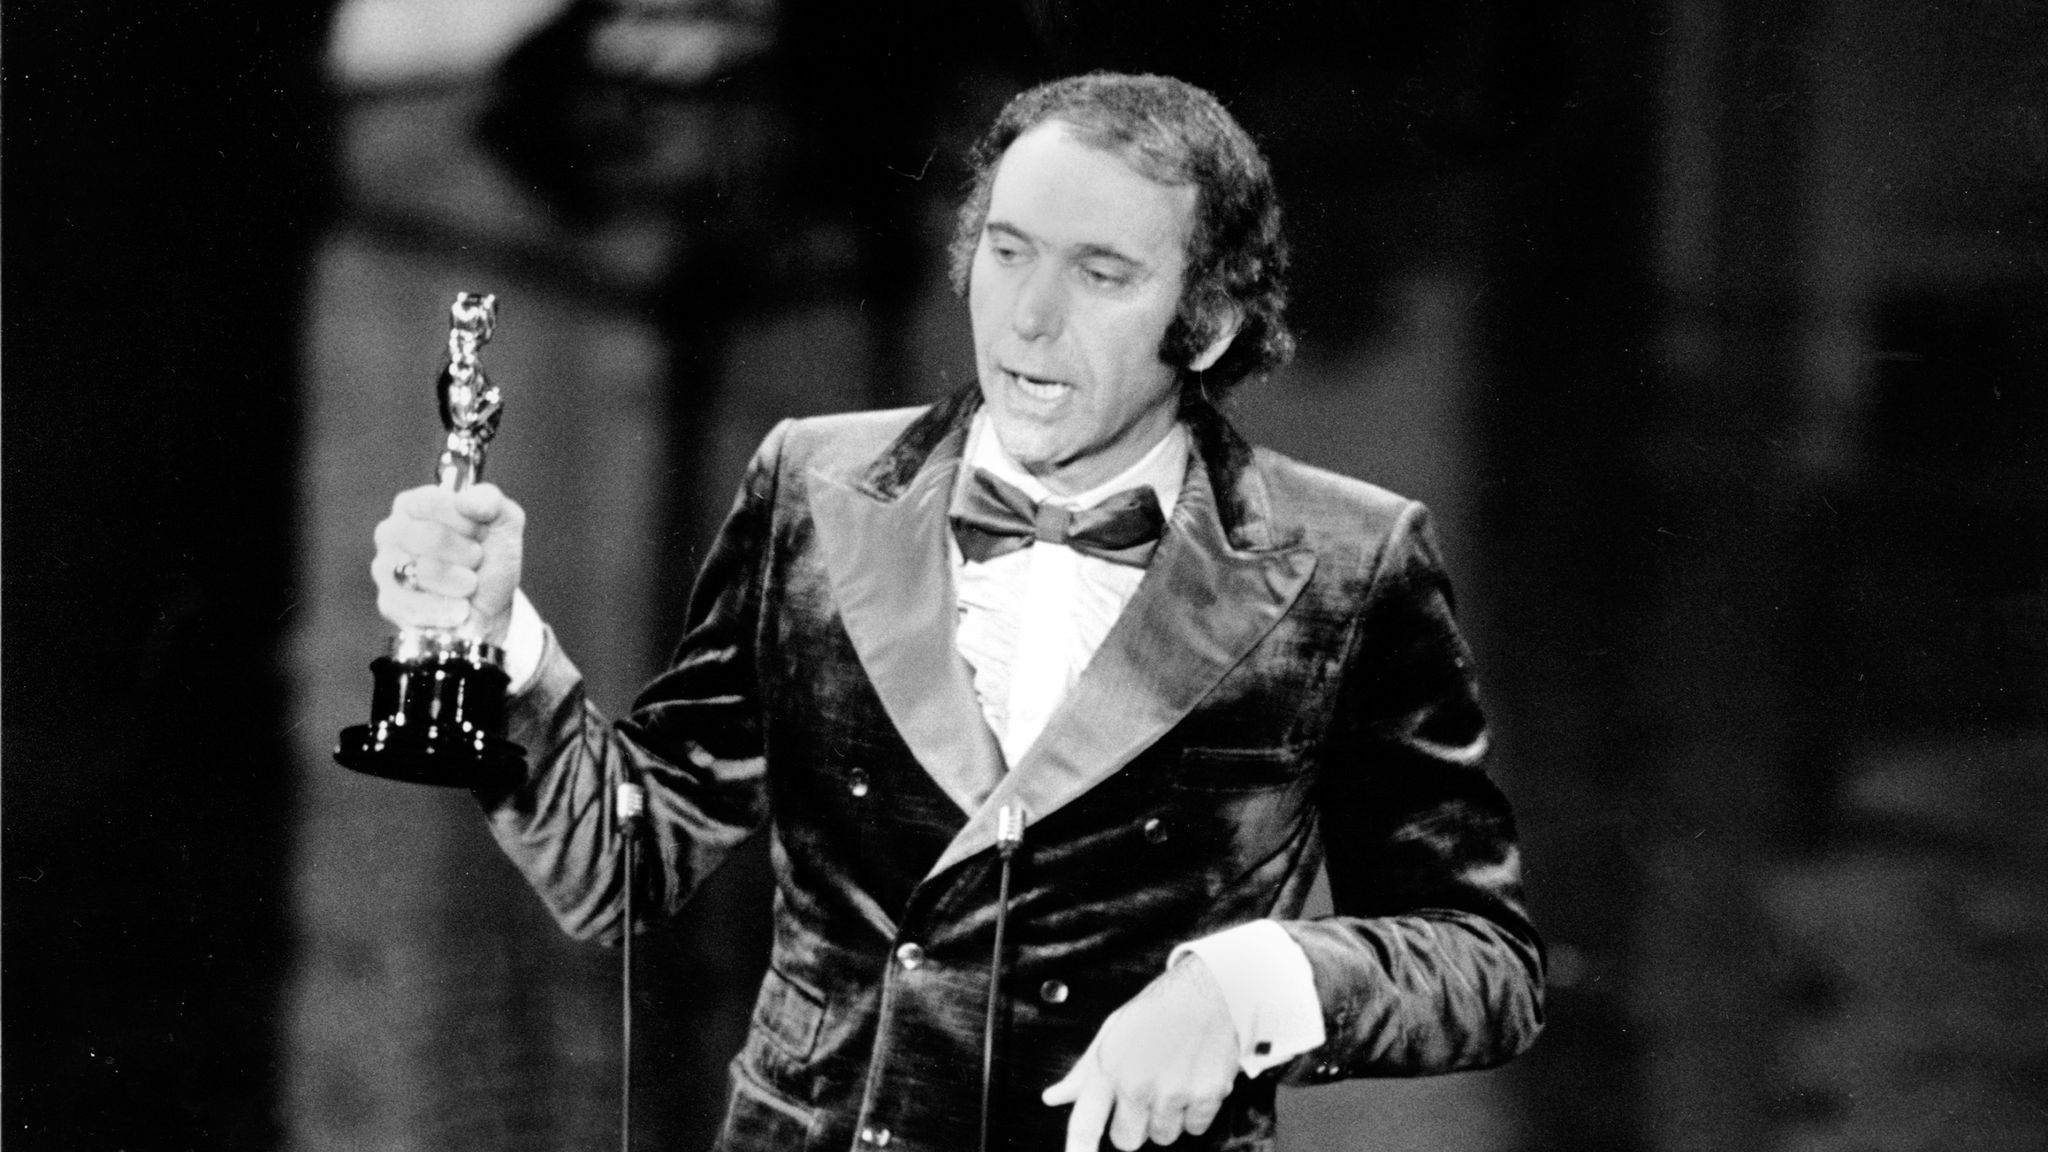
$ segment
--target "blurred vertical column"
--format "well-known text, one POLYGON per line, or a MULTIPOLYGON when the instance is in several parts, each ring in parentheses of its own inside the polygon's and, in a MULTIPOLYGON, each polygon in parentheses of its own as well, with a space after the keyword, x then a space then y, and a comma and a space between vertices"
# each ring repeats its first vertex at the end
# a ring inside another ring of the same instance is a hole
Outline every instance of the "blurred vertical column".
MULTIPOLYGON (((327 758, 330 730, 364 707, 363 665, 384 636, 365 577, 368 533, 398 489, 426 481, 438 434, 430 396, 453 292, 496 291, 502 319, 486 358, 509 403, 487 476, 524 503, 530 519, 526 587, 586 672, 594 698, 616 711, 658 663, 664 639, 647 628, 664 574, 663 510, 676 495, 668 469, 675 389, 667 340, 650 312, 678 249, 671 205, 627 202, 640 210, 598 217, 569 209, 489 148, 479 127, 501 103, 493 72, 505 55, 558 17, 560 5, 365 3, 343 11, 334 63, 344 91, 343 219, 324 241, 306 302, 307 462, 303 470, 305 605, 293 643, 300 794, 293 887, 300 949, 291 982, 285 1108, 293 1148, 582 1148, 611 1138, 617 1066, 616 954, 564 940, 492 844, 468 795, 397 786, 337 771, 327 758)), ((583 161, 564 140, 561 166, 583 161)))
POLYGON ((1642 845, 1657 808, 1645 764, 1662 752, 1656 722, 1644 705, 1644 662, 1636 647, 1637 622, 1655 609, 1648 569, 1640 427, 1653 390, 1644 349, 1650 330, 1649 208, 1656 185, 1653 104, 1661 21, 1638 4, 1578 3, 1495 8, 1485 72, 1493 78, 1499 139, 1483 169, 1489 218, 1477 241, 1483 275, 1468 306, 1475 313, 1474 499, 1486 518, 1475 540, 1476 578, 1465 581, 1491 646, 1479 653, 1501 770, 1513 789, 1536 921, 1550 945, 1548 1027, 1534 1050, 1511 1067, 1525 1111, 1518 1134, 1522 1147, 1621 1150, 1645 1146, 1643 1039, 1632 998, 1641 973, 1642 845))
MULTIPOLYGON (((616 716, 668 652, 704 544, 730 504, 741 463, 775 419, 928 392, 891 366, 920 268, 902 249, 927 209, 923 197, 882 194, 919 186, 930 145, 905 160, 887 143, 927 134, 915 100, 917 62, 888 59, 921 46, 920 30, 864 12, 789 12, 770 0, 628 0, 508 5, 426 0, 364 0, 343 12, 335 63, 346 84, 344 222, 327 238, 311 298, 307 560, 311 610, 296 638, 302 788, 296 894, 303 948, 294 981, 288 1106, 294 1147, 540 1149, 597 1146, 613 1138, 617 1075, 616 953, 564 940, 489 840, 469 798, 355 778, 325 763, 331 728, 358 720, 368 686, 362 668, 382 640, 365 571, 370 530, 398 488, 424 481, 437 434, 430 398, 450 294, 461 288, 498 292, 501 324, 485 356, 509 403, 488 473, 527 508, 526 587, 588 677, 593 699, 616 716)), ((700 1147, 713 1137, 767 944, 766 843, 745 850, 640 951, 638 1136, 650 1146, 700 1147)))
POLYGON ((1641 956, 1632 995, 1633 1018, 1643 1031, 1645 1134, 1653 1148, 1681 1150, 1774 1146, 1787 1105, 1779 1050, 1784 1014, 1775 939, 1760 902, 1772 863, 1795 849, 1808 812, 1798 785, 1819 767, 1806 757, 1789 580, 1797 552, 1799 487, 1789 451, 1803 372, 1800 351, 1810 312, 1801 279, 1815 17, 1811 4, 1723 0, 1707 5, 1665 4, 1659 13, 1661 153, 1655 231, 1657 368, 1638 448, 1647 498, 1643 509, 1655 599, 1633 626, 1644 673, 1636 697, 1653 739, 1645 765, 1654 803, 1639 847, 1641 956))

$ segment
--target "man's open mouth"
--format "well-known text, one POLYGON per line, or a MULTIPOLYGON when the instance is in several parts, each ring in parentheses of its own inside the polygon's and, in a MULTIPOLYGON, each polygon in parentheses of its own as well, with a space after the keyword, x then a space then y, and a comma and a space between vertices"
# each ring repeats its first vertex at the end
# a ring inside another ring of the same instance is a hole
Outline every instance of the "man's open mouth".
POLYGON ((1026 395, 1037 399, 1048 400, 1057 399, 1071 389, 1069 385, 1060 381, 1034 377, 1023 373, 1006 370, 1009 376, 1026 395))

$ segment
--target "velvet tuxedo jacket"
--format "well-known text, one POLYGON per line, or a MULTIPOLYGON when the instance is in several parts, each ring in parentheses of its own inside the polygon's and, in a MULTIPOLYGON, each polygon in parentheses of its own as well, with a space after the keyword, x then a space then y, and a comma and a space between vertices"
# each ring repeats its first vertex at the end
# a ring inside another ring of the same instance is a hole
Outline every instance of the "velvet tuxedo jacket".
POLYGON ((1481 768, 1486 728, 1421 505, 1246 445, 1212 409, 1189 412, 1194 448, 1178 507, 1140 588, 1037 743, 1016 766, 1005 766, 957 651, 947 513, 976 396, 971 388, 932 408, 785 422, 762 445, 690 599, 688 630, 670 666, 615 725, 586 702, 577 672, 550 639, 537 684, 513 702, 512 734, 536 759, 523 787, 483 799, 498 839, 571 934, 614 939, 621 929, 621 843, 608 812, 612 784, 629 776, 649 788, 648 908, 674 909, 734 845, 766 828, 777 878, 774 949, 746 1045, 735 1061, 721 1149, 963 1151, 975 1142, 982 1033, 997 896, 996 810, 1018 805, 1030 820, 1013 868, 995 1128, 1003 1148, 1058 1149, 1067 1112, 1036 1099, 1075 1062, 1107 1015, 1155 977, 1175 944, 1254 918, 1277 917, 1309 957, 1329 1041, 1290 1067, 1240 1082, 1213 1128, 1186 1148, 1268 1147, 1276 1080, 1422 1074, 1492 1065, 1522 1050, 1541 1026, 1541 946, 1525 914, 1508 805, 1481 768), (1328 866, 1336 914, 1298 920, 1319 866, 1328 866))

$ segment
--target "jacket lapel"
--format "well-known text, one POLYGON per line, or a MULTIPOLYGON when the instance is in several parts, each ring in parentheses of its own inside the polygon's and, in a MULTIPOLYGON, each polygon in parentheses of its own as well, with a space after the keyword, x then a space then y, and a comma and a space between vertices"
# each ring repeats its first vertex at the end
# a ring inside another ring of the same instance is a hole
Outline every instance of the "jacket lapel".
MULTIPOLYGON (((1198 448, 1171 525, 1144 581, 1037 742, 985 798, 927 875, 927 879, 994 845, 998 812, 1006 805, 1021 808, 1028 821, 1039 822, 1116 772, 1173 728, 1276 625, 1309 581, 1316 557, 1308 547, 1274 545, 1264 489, 1247 448, 1211 409, 1188 413, 1198 448)), ((943 523, 943 503, 934 517, 943 523)))
POLYGON ((887 714, 923 768, 966 814, 975 812, 1004 774, 1000 748, 982 717, 969 671, 955 644, 956 603, 946 517, 965 436, 965 417, 958 398, 917 420, 889 452, 856 477, 812 474, 809 491, 817 540, 845 630, 887 714))

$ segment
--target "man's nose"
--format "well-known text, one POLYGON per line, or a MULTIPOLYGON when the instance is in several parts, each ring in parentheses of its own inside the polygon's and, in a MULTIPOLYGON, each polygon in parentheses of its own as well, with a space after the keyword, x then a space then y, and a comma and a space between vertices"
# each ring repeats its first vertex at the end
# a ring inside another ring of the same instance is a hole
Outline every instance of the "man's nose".
POLYGON ((1066 304, 1064 283, 1055 262, 1041 261, 1027 272, 1020 285, 1012 312, 1013 329, 1021 337, 1027 339, 1043 339, 1057 336, 1063 323, 1066 304))

